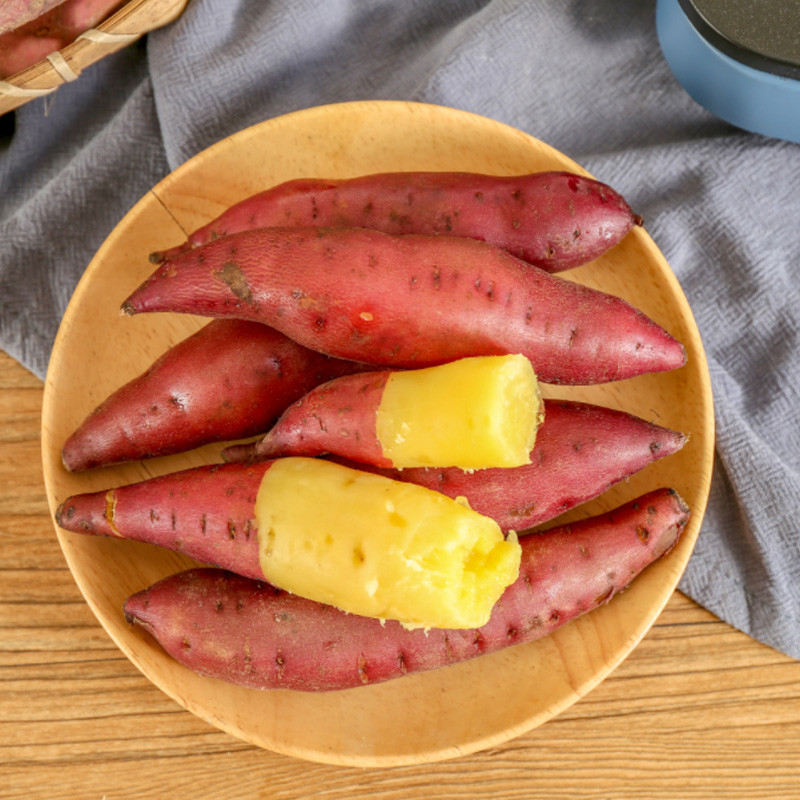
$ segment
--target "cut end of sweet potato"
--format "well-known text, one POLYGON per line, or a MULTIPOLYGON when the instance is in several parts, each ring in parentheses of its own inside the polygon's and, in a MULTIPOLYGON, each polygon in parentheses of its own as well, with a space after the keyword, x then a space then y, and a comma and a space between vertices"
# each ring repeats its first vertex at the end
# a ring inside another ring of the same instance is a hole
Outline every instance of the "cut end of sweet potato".
POLYGON ((654 436, 650 444, 650 450, 653 456, 657 458, 662 458, 677 453, 686 445, 689 440, 689 436, 681 432, 654 425, 654 436))
POLYGON ((666 351, 665 359, 666 363, 665 367, 665 371, 676 369, 684 366, 687 362, 687 353, 684 345, 675 339, 673 346, 666 351))
POLYGON ((677 544, 689 520, 691 512, 688 504, 675 489, 667 488, 662 491, 671 498, 675 506, 676 519, 674 524, 659 531, 659 535, 656 544, 653 549, 654 560, 662 557, 672 550, 677 544))
POLYGON ((395 468, 432 467, 458 467, 464 469, 482 469, 492 467, 515 467, 530 463, 530 453, 544 415, 538 382, 530 361, 523 355, 512 354, 465 358, 426 369, 394 372, 389 377, 377 411, 376 428, 384 456, 395 468))
POLYGON ((146 613, 148 604, 147 599, 147 590, 144 590, 129 597, 124 604, 123 609, 125 620, 130 624, 139 624, 146 628, 149 627, 146 617, 146 613))
POLYGON ((57 525, 67 531, 91 535, 112 536, 120 536, 113 524, 113 508, 114 502, 113 491, 106 492, 100 491, 70 497, 59 506, 55 515, 57 525))
POLYGON ((672 550, 677 544, 690 518, 691 513, 689 505, 673 487, 663 487, 647 493, 630 504, 634 510, 642 509, 643 521, 635 527, 637 539, 649 549, 651 562, 657 560, 672 550), (664 519, 672 521, 666 523, 664 519))

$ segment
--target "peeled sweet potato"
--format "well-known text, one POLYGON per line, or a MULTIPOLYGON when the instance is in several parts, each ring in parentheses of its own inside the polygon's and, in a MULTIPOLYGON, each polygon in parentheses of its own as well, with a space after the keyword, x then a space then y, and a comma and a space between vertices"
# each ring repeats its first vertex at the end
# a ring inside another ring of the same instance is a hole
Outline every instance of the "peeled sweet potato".
POLYGON ((222 452, 225 460, 267 459, 287 455, 335 454, 375 466, 404 468, 426 466, 478 469, 490 467, 515 467, 527 463, 543 416, 538 382, 528 359, 520 355, 467 358, 420 370, 369 372, 335 378, 315 388, 287 409, 268 433, 254 445, 233 445, 222 452))
MULTIPOLYGON (((529 466, 468 471, 456 469, 405 469, 382 474, 433 489, 454 498, 465 497, 473 509, 495 520, 503 530, 522 531, 543 523, 592 498, 656 460, 678 451, 683 445, 686 437, 623 412, 582 403, 546 400, 544 422, 540 428, 529 466)), ((62 529, 79 533, 133 539, 180 551, 202 562, 217 565, 249 577, 264 578, 259 563, 255 504, 261 480, 272 462, 266 461, 254 464, 234 463, 198 467, 107 490, 76 495, 65 500, 57 510, 56 521, 62 529)))
POLYGON ((334 377, 366 368, 356 362, 333 359, 303 347, 266 325, 242 320, 216 319, 163 354, 146 371, 118 389, 87 417, 64 445, 61 459, 68 470, 75 472, 116 463, 186 451, 208 443, 243 438, 265 433, 287 407, 314 387, 334 377))
POLYGON ((484 242, 448 236, 393 236, 368 229, 260 228, 232 234, 166 261, 121 304, 124 314, 170 311, 216 317, 235 317, 268 323, 307 347, 337 357, 397 368, 424 367, 469 356, 521 353, 530 359, 540 382, 577 385, 612 381, 683 366, 686 356, 683 346, 660 326, 624 300, 537 269, 484 242))
POLYGON ((675 491, 661 488, 606 514, 522 539, 522 560, 518 579, 504 591, 487 624, 477 629, 456 630, 439 628, 408 630, 395 622, 354 615, 276 589, 270 585, 214 569, 191 570, 167 578, 130 597, 123 607, 127 620, 150 633, 170 656, 200 675, 259 690, 279 688, 306 691, 328 691, 379 683, 409 674, 445 667, 486 653, 541 638, 562 625, 608 602, 652 563, 674 548, 689 519, 689 509, 675 491))
MULTIPOLYGON (((27 20, 0 34, 0 77, 8 77, 29 67, 74 41, 79 35, 96 26, 127 0, 64 0, 55 4, 44 0, 37 3, 31 0, 22 4, 27 7, 18 11, 18 20, 27 20), (42 11, 34 17, 28 16, 38 8, 42 11)), ((20 6, 18 0, 2 0, 3 10, 0 17, 0 32, 7 13, 6 4, 10 2, 11 6, 20 6)))
POLYGON ((255 516, 258 525, 259 561, 264 578, 272 585, 353 614, 400 621, 407 627, 473 628, 487 623, 496 600, 518 575, 521 551, 516 534, 504 535, 495 521, 436 491, 316 458, 291 457, 274 460, 265 474, 256 499, 255 516))
POLYGON ((156 261, 175 255, 177 251, 202 244, 228 234, 259 227, 291 226, 365 227, 391 234, 442 234, 479 239, 503 248, 517 257, 550 272, 566 270, 593 260, 618 243, 640 221, 620 194, 604 183, 563 170, 508 177, 480 174, 445 172, 409 172, 376 174, 341 180, 300 179, 284 183, 241 201, 189 236, 186 246, 152 255, 156 261))

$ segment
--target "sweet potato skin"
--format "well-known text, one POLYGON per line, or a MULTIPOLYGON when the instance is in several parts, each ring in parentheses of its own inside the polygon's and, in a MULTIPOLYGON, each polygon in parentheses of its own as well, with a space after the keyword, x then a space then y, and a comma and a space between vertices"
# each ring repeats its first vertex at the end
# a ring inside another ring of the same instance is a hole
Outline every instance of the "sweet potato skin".
MULTIPOLYGON (((436 490, 454 499, 463 495, 474 510, 496 520, 503 530, 523 531, 544 523, 566 511, 597 496, 655 460, 676 452, 686 440, 683 435, 622 412, 575 402, 545 400, 545 420, 539 430, 530 466, 465 472, 458 469, 419 469, 385 470, 352 464, 347 464, 436 490)), ((260 482, 271 461, 249 464, 242 462, 202 466, 119 487, 68 497, 56 512, 56 523, 65 530, 88 535, 104 535, 141 541, 179 551, 195 559, 257 579, 264 578, 259 565, 254 505, 260 482)))
POLYGON ((456 468, 432 468, 378 469, 362 463, 359 468, 380 473, 396 480, 411 482, 440 492, 452 498, 465 497, 474 510, 497 521, 503 530, 522 532, 551 520, 563 513, 601 495, 612 486, 632 476, 653 462, 678 452, 688 440, 684 434, 655 424, 623 411, 576 401, 544 399, 544 423, 539 428, 530 464, 512 468, 490 468, 469 472, 456 468))
MULTIPOLYGON (((379 450, 366 460, 363 448, 356 443, 348 455, 331 456, 333 460, 361 470, 378 473, 395 480, 406 481, 440 492, 452 498, 465 497, 474 510, 497 521, 503 530, 525 531, 598 496, 615 484, 630 477, 654 461, 678 452, 688 440, 684 434, 647 421, 626 412, 587 403, 566 400, 544 399, 544 422, 539 428, 530 464, 512 468, 489 468, 469 472, 458 468, 395 468, 381 465, 379 450)), ((271 441, 262 449, 262 441, 226 448, 222 455, 229 461, 253 462, 284 455, 322 455, 313 426, 332 425, 339 419, 338 409, 346 426, 354 408, 344 401, 317 424, 315 416, 298 421, 299 434, 290 429, 273 450, 271 441), (302 439, 302 432, 309 425, 312 429, 309 444, 302 439)), ((344 438, 345 445, 353 441, 353 435, 344 438)))
POLYGON ((169 655, 198 674, 259 690, 280 688, 304 691, 340 690, 399 678, 403 675, 441 668, 516 644, 532 641, 609 601, 647 567, 674 547, 687 523, 690 511, 675 491, 660 488, 607 514, 525 538, 519 578, 502 594, 487 625, 474 630, 406 630, 397 623, 356 616, 278 590, 267 584, 217 570, 192 570, 172 576, 130 597, 123 607, 127 620, 149 632, 169 655))
POLYGON ((252 461, 269 459, 287 455, 317 456, 332 452, 354 461, 384 467, 392 467, 391 461, 385 457, 376 432, 376 415, 390 371, 373 371, 354 375, 346 375, 327 382, 313 389, 285 411, 264 437, 252 444, 228 446, 221 454, 226 461, 252 461))
MULTIPOLYGON (((0 33, 0 77, 7 77, 23 70, 74 41, 78 36, 101 22, 126 0, 65 0, 55 5, 46 1, 38 3, 29 2, 26 10, 20 13, 19 20, 28 18, 26 22, 16 25, 5 33, 0 33), (30 19, 30 14, 35 12, 37 5, 41 12, 30 19)), ((4 0, 1 20, 6 17, 5 5, 8 0, 4 0)), ((4 30, 0 20, 0 31, 4 30)), ((12 6, 18 4, 11 0, 12 6)))
POLYGON ((0 6, 0 33, 19 28, 47 12, 51 9, 65 2, 65 0, 4 0, 0 6))
POLYGON ((343 374, 366 369, 362 364, 330 358, 301 346, 277 331, 260 323, 231 319, 216 319, 166 352, 143 373, 114 392, 86 418, 62 448, 62 462, 68 470, 76 472, 122 462, 187 451, 205 444, 260 435, 270 427, 288 406, 319 384, 343 374))
POLYGON ((109 536, 151 543, 186 554, 203 563, 221 565, 241 575, 259 579, 264 577, 259 565, 257 527, 254 513, 256 497, 261 481, 271 462, 263 462, 253 465, 208 465, 172 473, 114 489, 77 495, 67 499, 56 511, 56 522, 62 529, 86 534, 109 536))
MULTIPOLYGON (((452 235, 478 239, 503 248, 520 259, 553 273, 590 262, 621 241, 640 220, 620 194, 604 183, 566 171, 550 171, 516 176, 503 176, 450 172, 411 172, 375 174, 340 180, 318 180, 300 179, 281 184, 237 203, 214 220, 190 235, 187 246, 195 247, 225 235, 253 228, 291 225, 370 228, 392 234, 452 235)), ((175 250, 153 256, 159 260, 175 254, 175 250)))
POLYGON ((235 317, 268 323, 307 347, 334 356, 395 368, 430 366, 467 356, 521 353, 529 358, 540 382, 572 385, 602 383, 683 366, 686 356, 683 346, 652 320, 622 299, 537 269, 484 242, 448 236, 393 236, 367 229, 260 228, 233 234, 166 261, 121 305, 125 314, 168 311, 216 317, 235 317))
POLYGON ((22 28, 0 34, 0 79, 7 78, 26 69, 42 60, 52 53, 58 51, 67 44, 61 36, 45 28, 37 32, 33 32, 36 23, 30 23, 22 28))

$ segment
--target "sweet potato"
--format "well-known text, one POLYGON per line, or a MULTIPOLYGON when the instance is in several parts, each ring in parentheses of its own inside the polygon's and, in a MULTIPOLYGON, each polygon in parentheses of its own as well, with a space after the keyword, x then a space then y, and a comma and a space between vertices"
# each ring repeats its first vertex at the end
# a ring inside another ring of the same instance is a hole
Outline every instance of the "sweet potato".
MULTIPOLYGON (((100 23, 125 2, 125 0, 66 0, 55 5, 44 0, 37 4, 28 0, 28 9, 38 6, 46 11, 0 35, 0 77, 7 77, 23 70, 71 43, 81 34, 100 23)), ((29 15, 29 11, 17 18, 22 20, 29 15)), ((4 9, 8 0, 3 0, 4 9)), ((11 0, 12 6, 18 4, 11 0)))
POLYGON ((514 468, 490 468, 471 473, 457 468, 410 468, 399 470, 379 469, 362 464, 361 469, 377 471, 396 480, 407 481, 439 491, 453 498, 465 497, 473 509, 496 520, 503 530, 525 531, 543 523, 602 494, 613 485, 627 479, 655 461, 678 452, 686 443, 686 436, 622 411, 574 401, 544 399, 544 421, 538 430, 530 464, 514 468))
POLYGON ((336 378, 312 390, 285 411, 271 430, 257 444, 232 446, 222 452, 226 460, 268 459, 286 455, 316 456, 333 453, 380 467, 459 467, 466 469, 519 466, 528 462, 542 416, 541 397, 534 372, 525 356, 508 355, 460 359, 443 365, 418 370, 369 372, 336 378))
POLYGON ((65 0, 4 0, 0 5, 0 33, 16 29, 41 16, 53 8, 65 2, 65 0))
POLYGON ((499 596, 517 578, 521 551, 516 534, 504 535, 495 521, 472 510, 468 505, 426 488, 319 459, 302 457, 276 459, 266 472, 257 495, 255 511, 259 534, 259 561, 264 577, 271 585, 358 615, 401 621, 405 627, 467 628, 485 625, 499 596))
POLYGON ((364 229, 300 228, 260 228, 227 236, 164 262, 121 306, 124 314, 169 311, 216 317, 235 317, 268 323, 299 343, 329 355, 391 367, 424 367, 468 356, 520 353, 529 358, 541 382, 577 385, 606 382, 683 366, 686 356, 683 346, 652 320, 622 299, 539 270, 488 244, 474 240, 444 236, 394 236, 364 229))
POLYGON ((496 522, 436 491, 318 459, 288 457, 237 470, 230 465, 183 471, 124 488, 71 499, 56 513, 59 524, 68 529, 138 539, 186 553, 201 561, 220 565, 245 576, 263 579, 288 590, 353 612, 401 620, 406 625, 464 627, 484 623, 501 592, 517 576, 520 549, 515 536, 505 537, 496 522))
POLYGON ((607 602, 676 544, 689 519, 689 509, 675 491, 660 488, 607 514, 524 538, 519 578, 503 593, 485 627, 469 630, 407 630, 394 622, 353 615, 217 569, 195 569, 171 576, 130 597, 123 606, 126 619, 151 634, 169 655, 198 674, 259 690, 279 688, 306 691, 329 691, 378 683, 413 673, 436 669, 517 644, 532 641, 607 602))
MULTIPOLYGON (((603 493, 607 488, 682 448, 685 436, 620 411, 576 402, 545 400, 545 420, 539 430, 530 466, 475 471, 407 469, 383 474, 439 491, 452 498, 465 497, 473 509, 495 520, 503 530, 523 531, 548 521, 566 511, 603 493)), ((253 464, 235 463, 198 467, 115 488, 72 496, 59 505, 55 522, 65 530, 92 535, 104 535, 143 541, 185 553, 201 562, 217 565, 250 577, 263 578, 259 564, 255 502, 262 479, 271 462, 253 464)))
POLYGON ((259 227, 291 226, 364 227, 392 234, 443 234, 479 239, 501 247, 517 257, 553 273, 590 262, 618 243, 641 219, 634 214, 625 199, 611 187, 595 180, 561 170, 508 177, 480 174, 445 172, 412 172, 376 174, 341 180, 300 179, 284 183, 241 201, 189 236, 186 246, 153 255, 154 262, 175 255, 177 251, 202 244, 228 234, 259 227))
POLYGON ((208 443, 243 438, 265 433, 287 407, 317 385, 340 375, 366 368, 356 362, 333 359, 303 347, 268 326, 248 321, 217 319, 168 350, 142 374, 120 388, 95 409, 65 443, 61 457, 66 468, 74 472, 125 461, 142 459, 189 450, 208 443))
POLYGON ((184 553, 204 563, 219 565, 245 576, 263 579, 258 556, 258 532, 254 512, 257 495, 264 474, 272 462, 253 464, 208 465, 167 474, 118 488, 73 496, 60 505, 56 513, 56 524, 68 531, 143 541, 184 553))

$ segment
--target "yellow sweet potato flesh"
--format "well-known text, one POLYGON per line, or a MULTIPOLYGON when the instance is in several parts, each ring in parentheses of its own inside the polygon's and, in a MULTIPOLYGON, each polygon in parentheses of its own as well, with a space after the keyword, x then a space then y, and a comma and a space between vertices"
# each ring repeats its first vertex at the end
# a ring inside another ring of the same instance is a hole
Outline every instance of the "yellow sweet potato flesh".
POLYGON ((496 601, 518 575, 521 549, 513 534, 506 540, 497 524, 462 503, 425 488, 366 473, 326 461, 300 457, 278 459, 265 473, 256 501, 260 564, 266 580, 290 592, 362 616, 398 620, 407 627, 473 628, 486 624, 496 601))
POLYGON ((454 466, 464 469, 478 469, 492 467, 514 467, 528 464, 538 428, 543 420, 543 406, 536 376, 529 360, 521 355, 465 358, 439 366, 416 370, 395 372, 389 377, 377 412, 376 432, 384 454, 397 468, 454 466))

